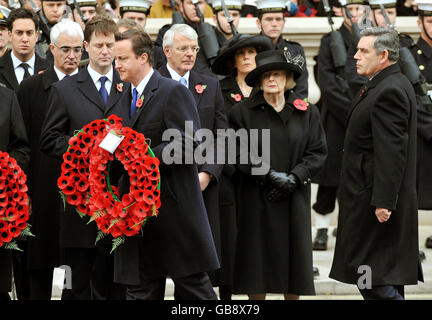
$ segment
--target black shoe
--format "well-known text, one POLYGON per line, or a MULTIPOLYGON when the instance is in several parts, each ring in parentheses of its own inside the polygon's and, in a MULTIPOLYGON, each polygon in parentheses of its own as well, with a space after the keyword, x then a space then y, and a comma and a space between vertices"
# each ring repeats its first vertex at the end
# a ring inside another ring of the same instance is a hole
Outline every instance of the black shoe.
POLYGON ((313 243, 313 250, 327 250, 327 242, 328 238, 327 233, 328 229, 326 228, 321 228, 323 229, 318 229, 317 232, 315 239, 313 243))
POLYGON ((334 228, 332 232, 332 234, 335 238, 337 235, 337 228, 334 228))
POLYGON ((422 263, 426 258, 425 253, 424 252, 420 250, 419 253, 419 258, 422 263))
POLYGON ((425 247, 428 248, 432 248, 432 236, 431 236, 427 238, 425 242, 425 247))
POLYGON ((319 269, 317 267, 313 267, 313 276, 316 277, 320 276, 319 269))

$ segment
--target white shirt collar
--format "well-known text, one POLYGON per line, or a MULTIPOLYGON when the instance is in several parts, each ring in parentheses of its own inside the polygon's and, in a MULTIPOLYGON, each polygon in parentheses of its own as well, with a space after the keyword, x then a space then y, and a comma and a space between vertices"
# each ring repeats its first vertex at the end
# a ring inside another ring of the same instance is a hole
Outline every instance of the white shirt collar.
MULTIPOLYGON (((138 93, 138 97, 141 96, 145 88, 154 72, 154 70, 152 67, 149 72, 141 81, 136 88, 138 93)), ((131 85, 131 93, 133 96, 133 90, 135 87, 132 83, 131 85)))
MULTIPOLYGON (((19 58, 17 58, 14 54, 12 50, 11 53, 11 57, 13 64, 14 69, 18 68, 23 61, 19 60, 19 58)), ((30 60, 29 60, 24 63, 27 63, 30 67, 33 71, 34 70, 35 62, 35 55, 34 53, 30 60)))
MULTIPOLYGON (((59 81, 63 79, 66 75, 66 74, 61 71, 54 65, 54 70, 59 80, 59 81)), ((78 73, 78 68, 76 69, 70 74, 71 76, 78 73)))
POLYGON ((88 71, 94 83, 99 83, 99 81, 102 76, 106 76, 111 83, 113 82, 113 68, 111 67, 107 74, 103 75, 94 70, 89 64, 88 67, 88 71))
MULTIPOLYGON (((169 63, 167 63, 167 68, 170 74, 172 79, 176 81, 179 81, 182 76, 179 75, 174 69, 170 67, 169 63)), ((189 87, 189 79, 190 71, 189 71, 183 76, 184 80, 185 78, 189 87)))

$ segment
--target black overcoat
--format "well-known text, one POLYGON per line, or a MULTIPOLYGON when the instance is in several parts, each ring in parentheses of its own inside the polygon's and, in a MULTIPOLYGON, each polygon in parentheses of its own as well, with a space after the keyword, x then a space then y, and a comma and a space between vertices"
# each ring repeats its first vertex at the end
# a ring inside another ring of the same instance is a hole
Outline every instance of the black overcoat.
MULTIPOLYGON (((78 74, 74 75, 52 85, 48 101, 48 111, 41 130, 40 144, 42 152, 61 161, 62 161, 62 156, 68 147, 68 139, 75 134, 75 132, 94 120, 107 118, 109 115, 114 114, 124 119, 128 118, 128 113, 126 113, 119 102, 123 93, 117 90, 116 85, 121 82, 117 71, 113 69, 113 81, 108 101, 108 106, 105 105, 87 69, 83 68, 78 74)), ((95 223, 87 224, 88 219, 82 219, 71 205, 67 204, 65 212, 60 215, 60 247, 65 248, 69 247, 76 248, 94 248, 96 239, 97 228, 95 223)))
MULTIPOLYGON (((429 173, 432 172, 432 98, 431 98, 428 105, 425 105, 418 99, 418 108, 417 113, 418 121, 417 160, 417 187, 418 205, 419 209, 432 210, 432 198, 430 195, 432 191, 432 175, 429 173)), ((420 37, 416 43, 412 43, 410 50, 416 61, 422 74, 428 83, 432 85, 432 47, 430 46, 420 37)))
MULTIPOLYGON (((189 90, 194 97, 200 119, 201 127, 212 131, 215 141, 217 139, 221 140, 217 133, 217 129, 226 129, 228 125, 227 117, 224 111, 224 105, 219 82, 216 78, 204 75, 191 70, 189 78, 189 90), (196 89, 197 85, 206 86, 202 93, 198 93, 196 89)), ((219 164, 213 161, 215 163, 206 163, 198 166, 198 172, 206 172, 211 174, 214 178, 209 184, 203 193, 204 202, 219 258, 221 254, 221 247, 220 220, 218 202, 219 204, 219 181, 223 168, 223 163, 219 164)), ((165 64, 158 71, 163 77, 172 78, 165 64)), ((214 146, 214 154, 217 158, 217 142, 214 146)))
POLYGON ((372 285, 400 285, 417 284, 417 280, 422 280, 422 274, 418 251, 418 219, 416 189, 416 139, 417 121, 415 93, 407 78, 401 73, 398 63, 384 69, 368 82, 354 102, 352 111, 349 116, 344 148, 341 183, 339 187, 339 213, 336 245, 330 277, 343 282, 356 284, 359 278, 358 268, 363 265, 370 266, 372 273, 372 285), (376 207, 385 208, 392 211, 388 222, 380 223, 375 214, 376 207))
MULTIPOLYGON (((212 271, 219 268, 219 263, 198 179, 198 172, 196 163, 185 164, 166 163, 162 157, 164 148, 170 148, 176 142, 180 142, 185 147, 185 121, 193 121, 193 133, 200 128, 200 122, 194 99, 189 90, 176 81, 162 76, 155 70, 144 90, 145 99, 142 107, 137 110, 128 125, 135 130, 144 134, 147 139, 151 139, 151 148, 160 161, 161 187, 161 205, 158 216, 147 221, 142 230, 142 236, 129 237, 115 252, 115 282, 131 285, 138 285, 140 281, 140 273, 144 276, 151 278, 169 276, 175 278, 187 276, 200 272, 212 271), (176 139, 172 142, 162 140, 162 135, 166 129, 177 130, 184 139, 176 139)), ((126 110, 130 110, 131 100, 130 86, 126 86, 122 104, 126 110)))
POLYGON ((39 141, 40 136, 44 119, 47 113, 48 104, 47 103, 52 84, 58 81, 58 77, 53 67, 49 67, 44 73, 36 75, 24 80, 20 84, 17 95, 22 112, 31 148, 30 162, 28 180, 29 194, 32 201, 32 213, 30 221, 32 228, 32 233, 36 236, 28 238, 28 265, 30 269, 38 269, 46 267, 60 266, 59 253, 59 217, 63 210, 63 205, 60 201, 59 192, 57 185, 57 180, 60 175, 60 168, 61 162, 57 159, 48 156, 41 152, 39 141))
MULTIPOLYGON (((330 34, 326 34, 321 40, 321 44, 319 50, 317 68, 317 82, 320 88, 322 101, 320 108, 322 122, 326 135, 328 150, 328 156, 324 167, 314 180, 318 185, 336 187, 339 185, 339 181, 343 152, 342 152, 345 133, 345 124, 351 105, 351 101, 348 90, 344 90, 339 83, 345 78, 337 80, 338 74, 333 61, 331 47, 330 48, 331 40, 330 34)), ((343 46, 348 49, 351 42, 351 35, 348 29, 344 25, 337 31, 341 34, 343 41, 343 46)))
MULTIPOLYGON (((8 88, 13 90, 17 92, 19 85, 15 75, 13 64, 11 56, 11 52, 9 49, 0 59, 0 83, 2 83, 8 88)), ((35 55, 35 70, 34 75, 38 74, 41 70, 42 71, 46 69, 51 65, 47 61, 43 59, 36 54, 35 55)))
MULTIPOLYGON (((324 132, 321 124, 319 110, 312 104, 304 111, 298 109, 292 104, 298 97, 291 91, 286 91, 286 106, 279 114, 265 100, 261 90, 244 102, 233 107, 229 117, 231 126, 236 130, 241 128, 258 130, 258 136, 262 135, 264 129, 270 129, 270 167, 277 171, 296 174, 300 181, 300 186, 287 198, 278 202, 269 202, 265 196, 266 186, 256 182, 262 180, 251 174, 251 165, 236 165, 241 172, 238 201, 238 231, 234 277, 233 293, 288 293, 302 295, 315 294, 312 270, 310 180, 324 165, 327 152, 324 132)), ((259 140, 258 151, 263 150, 263 141, 259 140)))
MULTIPOLYGON (((23 119, 16 95, 13 91, 0 86, 0 150, 9 153, 10 156, 16 159, 21 168, 26 171, 28 166, 30 154, 30 147, 28 141, 23 119)), ((11 291, 12 267, 11 253, 9 249, 0 249, 0 292, 4 293, 11 291)))
MULTIPOLYGON (((221 232, 221 267, 214 281, 220 285, 232 285, 233 280, 235 252, 237 233, 236 190, 238 183, 238 175, 234 164, 229 164, 227 161, 223 169, 219 184, 219 205, 221 232)), ((240 102, 237 95, 240 95, 241 101, 246 100, 241 91, 234 76, 228 76, 220 81, 221 88, 224 101, 225 113, 228 115, 234 105, 240 102)), ((251 97, 257 92, 257 88, 253 88, 250 97, 251 97)))

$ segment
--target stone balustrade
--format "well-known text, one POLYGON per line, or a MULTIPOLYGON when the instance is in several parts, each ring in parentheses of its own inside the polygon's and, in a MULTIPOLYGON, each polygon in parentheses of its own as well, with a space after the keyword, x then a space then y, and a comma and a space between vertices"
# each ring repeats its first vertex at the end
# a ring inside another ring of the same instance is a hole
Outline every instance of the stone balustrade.
MULTIPOLYGON (((320 91, 317 85, 314 77, 313 70, 315 63, 314 57, 318 54, 321 37, 325 34, 331 31, 327 18, 320 17, 316 18, 287 18, 283 34, 286 39, 298 42, 304 47, 309 75, 309 102, 316 103, 319 99, 320 95, 320 91)), ((417 39, 420 31, 417 25, 417 17, 398 17, 396 21, 396 29, 400 32, 409 34, 413 39, 417 39)), ((171 19, 148 19, 146 26, 146 30, 152 39, 156 39, 157 34, 160 28, 166 24, 171 23, 171 19)), ((239 32, 252 35, 260 32, 257 27, 255 18, 241 18, 239 26, 239 32)), ((334 27, 337 28, 342 24, 342 18, 334 18, 334 27)), ((206 21, 214 26, 213 20, 208 18, 206 21)))

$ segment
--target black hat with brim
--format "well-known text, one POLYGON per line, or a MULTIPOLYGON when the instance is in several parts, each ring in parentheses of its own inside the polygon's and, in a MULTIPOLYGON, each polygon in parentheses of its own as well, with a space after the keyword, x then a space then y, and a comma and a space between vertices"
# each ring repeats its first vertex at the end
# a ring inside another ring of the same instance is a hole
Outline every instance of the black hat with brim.
POLYGON ((254 87, 261 76, 264 72, 276 70, 283 70, 288 71, 293 73, 295 80, 300 76, 303 70, 304 62, 304 58, 300 55, 292 58, 288 51, 276 50, 269 50, 258 54, 255 58, 256 64, 256 68, 247 75, 245 79, 246 84, 251 87, 254 87))
POLYGON ((231 60, 237 50, 243 48, 252 47, 256 48, 257 52, 260 53, 260 52, 272 49, 272 44, 270 40, 267 36, 262 35, 258 35, 254 36, 244 34, 240 34, 235 36, 225 43, 225 44, 220 50, 211 68, 212 68, 213 73, 220 75, 230 75, 232 71, 228 64, 231 60))

